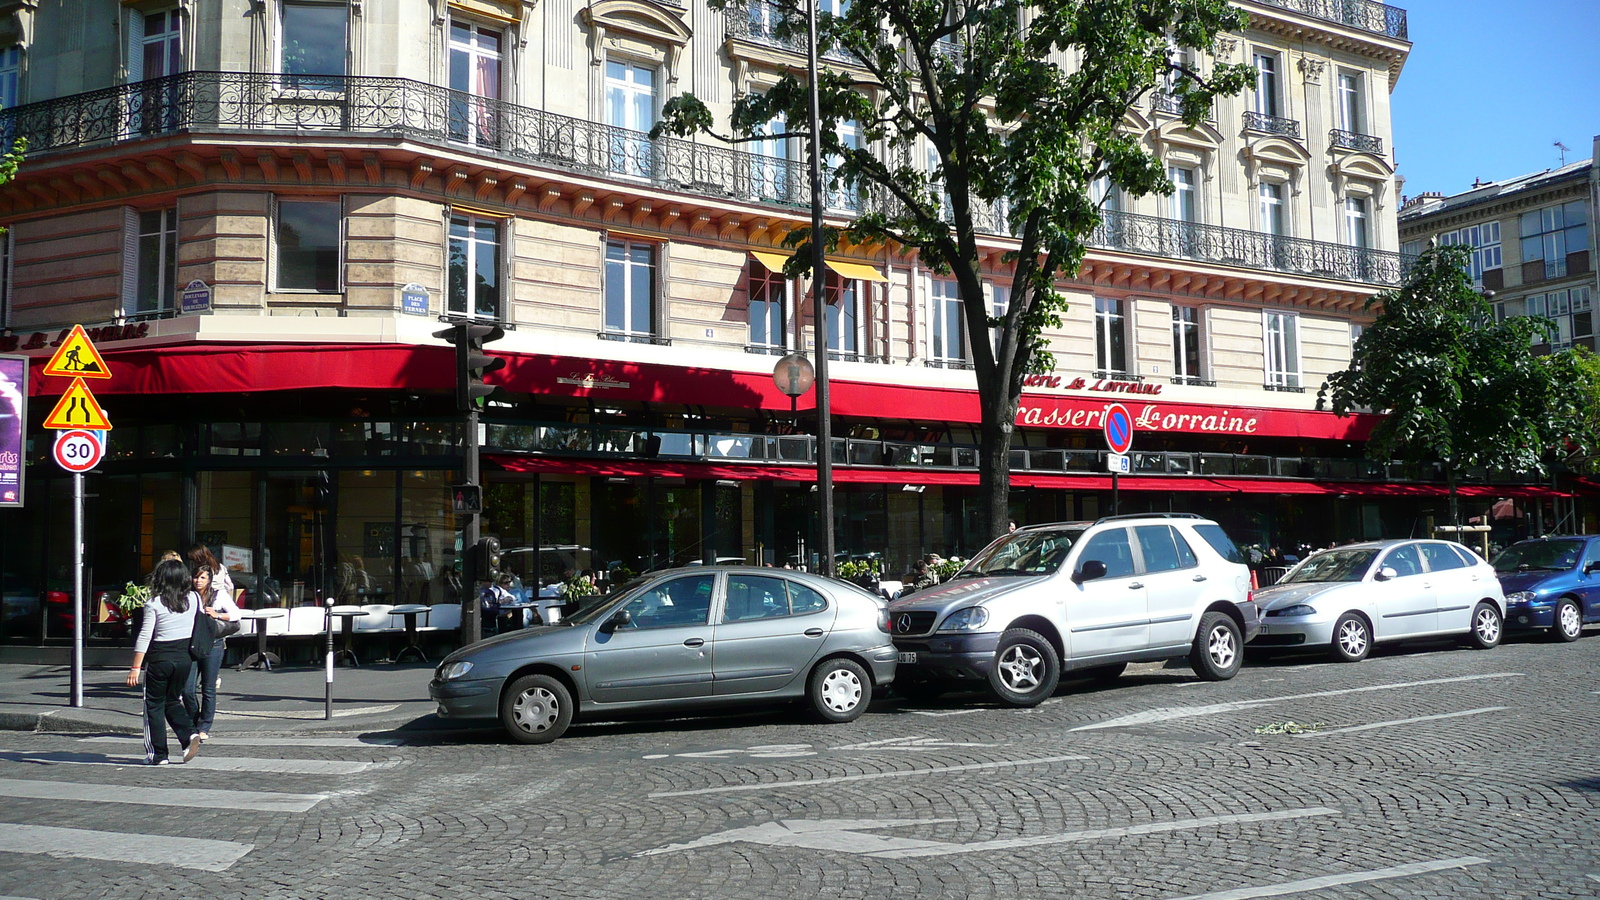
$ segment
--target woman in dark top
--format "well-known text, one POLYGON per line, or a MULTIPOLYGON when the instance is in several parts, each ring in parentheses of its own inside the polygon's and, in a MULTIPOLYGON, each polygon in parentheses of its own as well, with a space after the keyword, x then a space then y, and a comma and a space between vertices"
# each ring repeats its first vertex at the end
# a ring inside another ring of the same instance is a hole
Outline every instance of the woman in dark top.
POLYGON ((192 664, 188 647, 202 602, 194 592, 190 569, 181 560, 171 559, 160 562, 152 575, 153 594, 143 609, 143 622, 126 682, 130 687, 139 685, 142 666, 147 669, 144 679, 144 731, 147 762, 153 765, 165 765, 169 763, 166 725, 170 724, 184 748, 183 762, 191 761, 201 747, 192 721, 183 701, 183 691, 188 681, 192 664))

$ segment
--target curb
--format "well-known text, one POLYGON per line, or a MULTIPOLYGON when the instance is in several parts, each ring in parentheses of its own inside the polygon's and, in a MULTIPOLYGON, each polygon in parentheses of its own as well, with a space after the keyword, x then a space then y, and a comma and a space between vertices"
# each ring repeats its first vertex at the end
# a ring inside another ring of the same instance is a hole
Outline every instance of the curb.
POLYGON ((13 731, 80 734, 85 733, 135 735, 142 735, 142 722, 136 721, 130 724, 120 717, 127 715, 114 713, 97 717, 93 715, 94 711, 59 709, 42 712, 0 712, 0 730, 13 731))

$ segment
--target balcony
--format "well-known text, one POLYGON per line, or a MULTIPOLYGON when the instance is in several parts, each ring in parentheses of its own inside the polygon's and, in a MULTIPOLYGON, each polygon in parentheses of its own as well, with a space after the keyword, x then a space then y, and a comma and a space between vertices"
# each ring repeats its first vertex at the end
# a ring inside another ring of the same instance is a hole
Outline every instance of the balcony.
MULTIPOLYGON (((793 23, 784 22, 785 10, 791 8, 770 0, 750 0, 741 6, 731 5, 725 10, 727 34, 732 37, 804 55, 808 52, 806 24, 803 18, 793 23)), ((829 48, 821 55, 823 59, 845 62, 855 61, 853 55, 835 45, 829 48)))
POLYGON ((1407 15, 1405 10, 1369 0, 1253 0, 1261 5, 1282 9, 1317 19, 1347 26, 1374 34, 1408 41, 1407 15))
MULTIPOLYGON (((407 79, 319 76, 315 90, 289 85, 280 74, 194 72, 84 93, 0 111, 0 135, 27 138, 30 162, 54 152, 137 142, 174 134, 271 135, 290 143, 359 136, 428 143, 519 164, 623 180, 696 195, 799 209, 809 208, 808 172, 799 162, 670 138, 652 140, 643 133, 470 95, 407 79)), ((1108 211, 1100 228, 1089 237, 1090 246, 1178 259, 1195 259, 1269 271, 1301 273, 1381 285, 1398 284, 1404 268, 1398 254, 1108 211)), ((1011 234, 1007 205, 974 203, 976 228, 989 235, 1011 234)), ((893 212, 892 202, 877 191, 865 190, 835 204, 856 210, 893 212)))
POLYGON ((1246 111, 1244 115, 1244 125, 1246 129, 1253 132, 1277 135, 1297 139, 1301 138, 1299 121, 1293 119, 1251 111, 1246 111))
POLYGON ((1356 132, 1339 129, 1331 129, 1329 141, 1332 147, 1368 153, 1381 156, 1383 152, 1383 139, 1379 137, 1356 132))

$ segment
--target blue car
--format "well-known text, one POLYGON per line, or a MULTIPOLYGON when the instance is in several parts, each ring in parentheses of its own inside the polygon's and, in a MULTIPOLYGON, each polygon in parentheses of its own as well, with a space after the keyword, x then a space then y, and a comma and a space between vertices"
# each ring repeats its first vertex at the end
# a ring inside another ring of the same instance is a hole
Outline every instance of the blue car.
POLYGON ((1560 536, 1523 541, 1509 547, 1495 557, 1492 564, 1501 583, 1507 603, 1505 624, 1509 631, 1547 630, 1560 641, 1573 641, 1580 637, 1584 623, 1600 623, 1600 536, 1560 536))

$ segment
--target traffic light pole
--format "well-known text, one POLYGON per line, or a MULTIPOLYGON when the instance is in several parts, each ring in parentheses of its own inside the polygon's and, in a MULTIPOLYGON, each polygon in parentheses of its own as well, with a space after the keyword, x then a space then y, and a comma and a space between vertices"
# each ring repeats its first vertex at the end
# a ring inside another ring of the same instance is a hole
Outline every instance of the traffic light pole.
MULTIPOLYGON (((467 511, 463 528, 462 558, 463 562, 461 610, 462 645, 476 642, 482 634, 477 584, 479 578, 487 578, 489 574, 477 572, 476 554, 474 550, 480 538, 480 513, 467 511)), ((464 445, 463 476, 467 484, 480 485, 479 413, 475 407, 465 412, 466 438, 464 445)))

